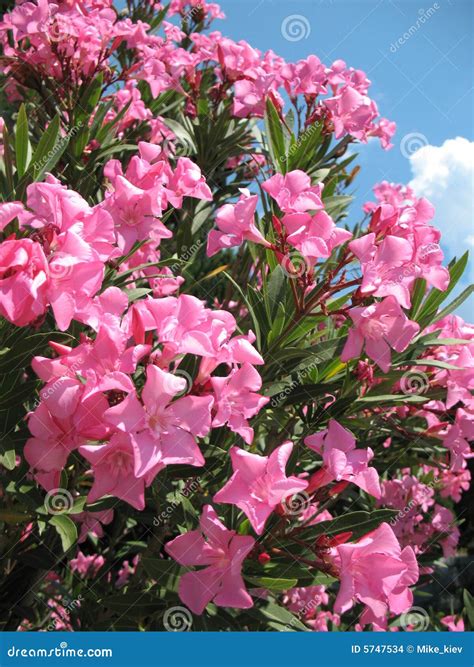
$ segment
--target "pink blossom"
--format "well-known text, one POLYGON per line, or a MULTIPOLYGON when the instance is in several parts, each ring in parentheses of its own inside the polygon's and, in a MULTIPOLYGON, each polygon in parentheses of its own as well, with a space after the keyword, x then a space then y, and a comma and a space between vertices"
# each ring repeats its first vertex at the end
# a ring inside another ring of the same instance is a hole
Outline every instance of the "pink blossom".
POLYGON ((295 170, 284 175, 280 174, 276 174, 262 184, 262 188, 275 200, 282 211, 286 213, 301 213, 310 210, 315 211, 323 208, 323 204, 321 199, 322 189, 322 183, 312 186, 310 177, 304 172, 300 170, 295 170))
POLYGON ((333 481, 345 480, 353 483, 378 499, 381 494, 377 469, 367 466, 374 454, 370 448, 364 449, 356 449, 356 439, 350 431, 344 428, 335 420, 331 419, 326 430, 320 432, 305 438, 305 444, 323 457, 323 468, 316 473, 317 479, 311 479, 311 489, 317 483, 317 487, 324 486, 333 481))
POLYGON ((169 178, 166 187, 167 196, 170 203, 177 208, 181 208, 184 196, 191 197, 203 200, 212 201, 212 193, 204 178, 199 167, 188 158, 182 157, 178 159, 176 168, 169 178))
POLYGON ((283 604, 292 612, 305 620, 313 618, 317 615, 318 609, 321 605, 328 605, 329 598, 324 585, 315 585, 315 586, 301 587, 291 589, 287 591, 283 598, 283 604))
POLYGON ((217 411, 212 423, 213 427, 219 427, 227 424, 232 431, 239 434, 249 445, 253 439, 253 430, 248 423, 248 419, 256 415, 268 402, 269 398, 256 393, 262 387, 262 381, 260 375, 250 363, 244 363, 241 368, 233 370, 227 377, 211 377, 211 383, 215 396, 217 411))
POLYGON ((341 355, 341 360, 345 362, 361 355, 364 345, 367 356, 375 362, 385 373, 389 371, 391 363, 390 347, 400 353, 405 350, 419 330, 419 326, 416 322, 409 320, 402 310, 394 296, 388 296, 382 301, 366 307, 357 307, 349 309, 349 313, 356 327, 350 330, 346 343, 341 355))
POLYGON ((339 591, 334 606, 334 612, 341 613, 347 611, 357 601, 366 605, 362 620, 363 623, 377 622, 382 625, 388 611, 398 615, 412 606, 413 595, 408 586, 415 584, 419 577, 418 567, 414 553, 410 546, 402 550, 390 526, 385 523, 355 543, 340 544, 333 552, 333 559, 340 572, 341 581, 339 591))
POLYGON ((283 217, 282 222, 288 233, 287 241, 297 249, 302 255, 313 263, 322 258, 328 258, 334 249, 352 237, 352 233, 346 230, 337 227, 329 215, 324 211, 319 211, 313 216, 307 213, 296 213, 288 214, 283 217))
POLYGON ((76 522, 80 523, 80 532, 78 540, 78 543, 82 543, 86 540, 89 533, 99 538, 103 537, 104 533, 102 526, 112 522, 114 515, 114 511, 111 509, 95 512, 82 512, 78 514, 72 515, 72 517, 76 522))
POLYGON ((115 192, 105 200, 105 206, 114 219, 118 244, 124 254, 128 252, 136 241, 152 239, 157 243, 163 238, 168 238, 172 237, 172 232, 165 227, 159 219, 162 212, 159 194, 153 188, 146 190, 132 184, 125 177, 118 175, 115 181, 115 192))
POLYGON ((167 373, 155 366, 149 365, 147 369, 147 379, 143 389, 140 403, 135 392, 130 392, 121 403, 108 409, 104 416, 109 423, 129 434, 133 434, 132 446, 134 453, 134 473, 136 477, 145 477, 147 484, 151 482, 159 471, 169 464, 185 464, 197 466, 204 466, 204 460, 195 439, 206 435, 209 431, 211 423, 210 411, 213 403, 212 396, 196 396, 188 395, 171 402, 172 398, 186 390, 186 382, 184 378, 167 373))
POLYGON ((439 533, 439 541, 443 550, 444 559, 455 555, 458 542, 460 536, 460 532, 458 528, 455 524, 455 517, 452 511, 447 508, 440 505, 436 504, 434 508, 434 513, 431 521, 431 525, 435 533, 439 533))
POLYGON ((251 195, 247 189, 240 189, 241 195, 236 204, 226 204, 217 211, 216 218, 217 229, 210 231, 208 237, 207 252, 208 256, 212 256, 221 249, 239 246, 245 241, 249 241, 267 246, 271 245, 265 239, 257 228, 254 221, 254 217, 258 199, 257 195, 251 195))
POLYGON ((271 95, 273 99, 281 109, 283 105, 280 97, 277 92, 277 88, 275 84, 275 75, 264 71, 260 71, 254 80, 250 79, 241 79, 235 82, 235 94, 233 108, 233 113, 236 117, 241 118, 249 117, 253 116, 262 118, 264 116, 266 99, 271 95))
MULTIPOLYGON (((0 231, 3 231, 7 225, 11 222, 20 214, 24 211, 23 203, 19 202, 7 202, 3 203, 0 203, 0 231)), ((0 122, 0 132, 2 131, 2 127, 0 122)))
POLYGON ((144 496, 145 484, 143 478, 138 478, 135 474, 135 451, 132 438, 128 433, 115 433, 108 443, 99 445, 84 445, 79 448, 80 453, 91 463, 94 477, 93 485, 88 495, 88 503, 92 503, 106 495, 111 495, 121 499, 139 510, 143 510, 145 506, 145 500, 144 496))
POLYGON ((447 615, 440 619, 441 624, 448 628, 449 631, 456 632, 464 632, 465 630, 464 620, 460 617, 458 618, 454 615, 447 615))
POLYGON ((299 478, 286 476, 285 468, 294 446, 291 442, 286 442, 273 451, 270 456, 262 456, 250 453, 234 446, 230 451, 234 474, 222 489, 215 494, 213 501, 236 505, 245 513, 256 533, 262 535, 268 517, 283 500, 303 490, 308 486, 307 482, 299 478))
POLYGON ((86 555, 79 550, 77 554, 76 558, 70 560, 69 563, 70 570, 73 572, 77 572, 82 579, 92 579, 96 577, 98 572, 103 566, 105 564, 105 560, 103 556, 98 554, 86 555))
POLYGON ((327 79, 325 68, 317 56, 311 55, 304 59, 299 61, 295 64, 286 64, 283 68, 281 72, 285 87, 290 97, 294 98, 299 95, 315 96, 326 93, 325 83, 327 79))
POLYGON ((245 588, 241 573, 242 563, 255 544, 254 537, 237 535, 234 530, 228 530, 218 518, 214 509, 209 505, 205 505, 200 520, 200 530, 191 531, 177 537, 165 545, 166 552, 182 566, 203 566, 201 570, 188 572, 181 576, 178 593, 182 601, 194 614, 201 614, 212 599, 216 605, 244 609, 252 607, 254 603, 245 588))
POLYGON ((140 560, 140 556, 138 553, 133 559, 131 565, 128 560, 125 560, 122 565, 118 572, 117 578, 115 582, 115 587, 118 589, 122 588, 127 585, 130 579, 135 573, 138 564, 140 560))
POLYGON ((45 313, 48 303, 47 293, 50 282, 50 274, 48 264, 41 245, 27 238, 7 240, 0 244, 0 314, 11 322, 19 326, 24 326, 39 318, 45 313))
POLYGON ((89 439, 100 439, 108 436, 110 429, 103 421, 103 415, 108 403, 102 395, 85 397, 81 384, 71 378, 64 377, 50 388, 42 390, 42 400, 34 412, 29 414, 28 428, 33 436, 27 440, 24 451, 24 456, 35 473, 37 480, 48 490, 58 486, 60 473, 63 469, 71 452, 89 439))
POLYGON ((339 139, 347 133, 358 139, 363 141, 367 141, 367 132, 370 127, 370 123, 376 118, 378 112, 375 103, 366 95, 360 93, 357 89, 347 85, 338 91, 337 95, 331 98, 324 100, 324 104, 331 112, 335 130, 335 138, 339 139))

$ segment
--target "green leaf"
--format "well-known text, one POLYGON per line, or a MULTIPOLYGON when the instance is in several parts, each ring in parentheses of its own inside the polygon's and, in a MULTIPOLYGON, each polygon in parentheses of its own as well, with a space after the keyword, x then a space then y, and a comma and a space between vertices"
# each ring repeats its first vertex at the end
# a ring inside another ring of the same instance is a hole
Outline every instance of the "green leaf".
POLYGON ((463 596, 464 606, 469 622, 471 629, 474 629, 474 598, 467 589, 464 589, 463 596))
POLYGON ((103 85, 103 74, 102 72, 90 82, 83 91, 78 101, 75 110, 74 116, 76 124, 80 121, 87 122, 92 113, 94 112, 100 99, 103 85))
POLYGON ((269 145, 269 150, 276 170, 282 173, 286 173, 286 167, 287 155, 285 139, 281 121, 277 111, 271 99, 267 98, 266 104, 265 123, 266 133, 269 145))
POLYGON ((3 160, 5 167, 6 183, 9 191, 7 199, 12 195, 14 191, 13 170, 13 158, 10 146, 10 142, 8 129, 6 123, 3 128, 3 142, 2 140, 3 148, 3 160))
POLYGON ((269 317, 271 322, 273 321, 278 307, 282 300, 286 285, 286 277, 282 268, 279 264, 272 272, 269 279, 266 294, 268 298, 269 317))
POLYGON ((8 437, 0 439, 0 463, 8 470, 14 470, 16 466, 16 458, 15 445, 13 441, 8 437))
POLYGON ((415 281, 413 290, 411 298, 411 308, 409 312, 409 319, 416 319, 416 315, 420 307, 424 297, 426 293, 426 280, 418 277, 415 281))
POLYGON ((294 587, 298 584, 298 580, 294 578, 290 579, 286 578, 258 577, 247 577, 246 575, 245 579, 250 583, 255 586, 267 589, 274 591, 284 591, 290 589, 294 587))
POLYGON ((349 205, 353 199, 353 197, 349 195, 336 195, 324 199, 324 203, 326 212, 335 220, 340 219, 346 211, 349 205))
POLYGON ((17 173, 19 178, 22 178, 25 172, 31 157, 31 147, 28 134, 28 120, 24 103, 22 103, 19 110, 16 128, 15 140, 16 162, 17 173))
POLYGON ((268 625, 280 631, 303 631, 308 632, 309 630, 297 617, 284 607, 281 606, 274 602, 270 602, 269 604, 258 611, 267 619, 271 621, 268 625))
POLYGON ((179 580, 180 567, 176 562, 167 559, 163 559, 156 555, 154 555, 147 551, 145 551, 140 558, 140 563, 143 568, 149 577, 156 580, 159 585, 165 587, 170 590, 174 589, 179 580))
POLYGON ((474 285, 470 285, 457 297, 446 307, 442 311, 438 312, 436 317, 439 321, 459 308, 474 292, 474 285))
POLYGON ((355 404, 364 403, 385 403, 396 402, 417 403, 421 403, 426 402, 426 397, 416 395, 412 394, 411 395, 401 394, 383 394, 381 395, 367 395, 357 400, 355 404))
POLYGON ((444 292, 437 289, 432 289, 428 295, 419 313, 417 320, 422 329, 427 326, 434 320, 438 319, 437 312, 440 305, 444 302, 461 278, 466 268, 469 256, 468 251, 457 261, 455 261, 449 269, 450 277, 450 282, 448 288, 444 292))
POLYGON ((398 510, 390 510, 382 509, 370 512, 364 511, 358 511, 342 515, 331 520, 321 522, 306 529, 301 529, 301 535, 306 540, 314 539, 321 535, 330 536, 339 534, 345 532, 352 532, 350 540, 353 541, 358 539, 377 528, 383 522, 389 521, 398 514, 398 510))
POLYGON ((77 542, 77 537, 78 537, 76 524, 67 516, 64 514, 59 514, 54 516, 50 519, 49 523, 54 526, 61 539, 63 551, 66 552, 77 542))
POLYGON ((69 142, 70 135, 60 136, 60 119, 57 114, 43 134, 35 150, 29 167, 28 172, 32 171, 34 180, 40 182, 45 172, 52 170, 63 154, 69 142))
POLYGON ((152 291, 150 288, 135 288, 131 289, 127 289, 125 293, 126 293, 130 304, 135 301, 140 299, 148 294, 152 291))

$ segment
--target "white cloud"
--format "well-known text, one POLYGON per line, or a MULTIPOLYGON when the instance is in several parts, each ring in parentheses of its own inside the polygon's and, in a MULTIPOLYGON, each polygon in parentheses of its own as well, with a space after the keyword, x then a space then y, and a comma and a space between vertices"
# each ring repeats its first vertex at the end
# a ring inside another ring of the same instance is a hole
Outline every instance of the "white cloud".
POLYGON ((410 164, 414 178, 409 183, 418 196, 425 196, 436 208, 434 223, 442 232, 443 245, 451 256, 460 256, 468 249, 474 250, 474 143, 462 137, 445 141, 442 146, 425 145, 410 156, 410 164))
MULTIPOLYGON (((442 245, 447 262, 454 256, 459 257, 467 250, 471 251, 468 268, 452 296, 455 296, 474 279, 474 143, 462 137, 444 141, 442 146, 427 145, 420 148, 409 157, 413 178, 410 185, 418 196, 425 196, 436 208, 434 223, 442 232, 442 245)), ((473 321, 473 301, 472 297, 460 307, 458 314, 468 320, 473 321)))

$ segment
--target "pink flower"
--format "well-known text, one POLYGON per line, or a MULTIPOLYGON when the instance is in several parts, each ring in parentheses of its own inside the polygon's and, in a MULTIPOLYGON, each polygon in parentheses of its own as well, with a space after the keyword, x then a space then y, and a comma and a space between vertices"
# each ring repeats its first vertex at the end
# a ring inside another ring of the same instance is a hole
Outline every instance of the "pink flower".
POLYGON ((449 286, 449 272, 441 265, 443 254, 438 243, 440 235, 438 231, 428 225, 418 225, 411 234, 386 235, 380 243, 375 243, 376 236, 373 232, 352 241, 349 245, 352 252, 359 258, 362 268, 363 278, 361 294, 372 294, 380 297, 394 295, 403 307, 409 308, 411 304, 410 291, 416 278, 423 278, 432 286, 443 291, 449 286))
POLYGON ((321 585, 293 588, 287 591, 283 598, 283 603, 288 609, 299 617, 303 616, 305 621, 315 617, 318 612, 318 608, 322 605, 327 605, 329 601, 329 597, 326 591, 325 586, 321 585))
POLYGON ((64 331, 69 327, 81 299, 94 296, 101 287, 104 274, 104 265, 96 251, 78 235, 71 231, 67 231, 59 236, 53 253, 48 259, 49 266, 50 282, 48 286, 48 296, 59 330, 64 331))
POLYGON ((326 485, 330 482, 345 480, 355 484, 376 498, 380 497, 381 493, 377 469, 367 466, 374 454, 370 448, 364 449, 356 449, 356 439, 350 431, 344 428, 335 420, 331 419, 326 430, 307 437, 303 440, 307 446, 320 454, 323 459, 323 467, 316 474, 317 479, 312 478, 310 483, 311 487, 318 488, 326 485))
POLYGON ((275 75, 272 73, 266 73, 260 70, 254 80, 248 79, 241 79, 235 82, 235 92, 233 108, 233 113, 236 117, 243 118, 253 116, 262 118, 264 116, 266 99, 270 94, 281 108, 283 105, 275 84, 275 75))
POLYGON ((191 197, 203 200, 212 201, 212 193, 204 178, 198 165, 197 165, 188 158, 182 157, 178 159, 176 169, 171 173, 166 187, 166 191, 169 202, 176 208, 181 208, 183 200, 183 196, 191 197))
POLYGON ((415 322, 408 319, 394 296, 388 296, 382 301, 366 307, 358 307, 352 308, 348 311, 356 327, 350 330, 346 343, 341 355, 341 360, 345 362, 353 358, 360 357, 365 343, 365 351, 368 357, 374 361, 385 373, 389 371, 391 363, 390 347, 400 353, 405 350, 419 330, 419 325, 415 322))
POLYGON ((286 213, 299 213, 311 210, 315 211, 324 208, 321 198, 322 190, 322 183, 312 186, 310 177, 304 172, 300 170, 295 170, 284 175, 280 174, 276 174, 262 184, 262 188, 275 200, 282 211, 286 213))
POLYGON ((297 249, 302 255, 313 263, 322 258, 329 258, 334 248, 340 245, 352 237, 352 233, 346 230, 337 227, 329 215, 324 211, 319 211, 313 216, 307 213, 296 213, 288 214, 283 217, 282 222, 288 233, 287 241, 297 249))
POLYGON ((334 606, 334 612, 342 613, 350 609, 356 600, 366 605, 363 615, 362 623, 383 623, 388 611, 398 615, 411 607, 414 596, 408 586, 416 583, 419 573, 416 559, 412 547, 406 547, 402 550, 389 524, 384 524, 355 543, 348 543, 340 545, 333 550, 333 559, 340 572, 340 587, 334 606))
POLYGON ((104 533, 102 525, 106 525, 112 522, 114 515, 114 511, 111 509, 95 512, 82 512, 78 514, 72 515, 73 520, 80 523, 80 534, 78 539, 78 543, 82 543, 86 540, 89 533, 99 538, 103 537, 104 533))
POLYGON ((76 380, 63 376, 50 387, 43 388, 40 394, 42 400, 34 412, 29 414, 28 428, 33 436, 27 440, 24 451, 25 458, 34 471, 38 482, 48 490, 58 485, 60 473, 65 466, 70 453, 80 445, 91 439, 101 439, 108 436, 110 429, 103 421, 103 414, 108 405, 105 397, 99 394, 85 397, 82 385, 76 380))
POLYGON ((212 377, 211 382, 216 401, 217 411, 212 423, 213 427, 219 427, 227 424, 232 431, 239 434, 249 445, 252 441, 254 432, 247 420, 256 415, 268 402, 269 398, 256 393, 262 387, 262 381, 260 375, 250 363, 245 363, 238 369, 234 370, 226 377, 212 377))
POLYGON ((145 477, 148 485, 159 471, 169 464, 186 464, 201 467, 205 462, 194 438, 204 436, 210 431, 211 419, 210 411, 213 403, 213 396, 186 396, 172 402, 172 398, 186 390, 186 379, 168 373, 153 365, 148 365, 147 370, 147 379, 143 389, 140 403, 135 392, 131 392, 121 403, 108 409, 104 416, 108 422, 129 434, 133 434, 134 466, 134 476, 145 477))
POLYGON ((48 304, 47 293, 50 281, 48 264, 41 245, 27 238, 7 240, 0 244, 0 314, 14 324, 18 326, 25 326, 42 316, 45 312, 48 304))
POLYGON ((456 616, 452 615, 448 615, 441 618, 440 623, 447 627, 449 631, 456 632, 465 632, 465 626, 462 617, 456 620, 456 616))
POLYGON ((434 532, 439 533, 439 541, 443 550, 443 555, 445 559, 455 555, 458 542, 460 536, 460 532, 458 528, 455 524, 456 519, 452 511, 440 505, 436 504, 434 508, 434 513, 431 522, 431 526, 434 532))
POLYGON ((133 184, 122 175, 118 175, 115 181, 115 192, 105 200, 104 205, 114 219, 118 245, 124 253, 128 252, 136 241, 147 240, 151 238, 157 243, 163 238, 168 238, 172 237, 172 232, 166 228, 158 218, 162 214, 161 199, 158 190, 151 188, 145 190, 133 184))
POLYGON ((212 256, 221 249, 239 246, 246 240, 267 246, 271 245, 265 239, 257 228, 254 221, 254 216, 258 200, 258 195, 251 195, 247 189, 240 189, 241 196, 236 204, 227 204, 217 210, 216 219, 217 229, 209 231, 207 250, 208 256, 212 256))
POLYGON ((357 90, 349 85, 341 89, 335 97, 324 100, 324 104, 331 112, 335 130, 335 138, 339 139, 347 133, 360 140, 366 141, 367 130, 370 128, 370 124, 376 117, 378 112, 375 103, 366 95, 361 93, 357 90))
POLYGON ((206 566, 197 571, 188 572, 181 576, 179 584, 179 595, 183 603, 195 614, 201 614, 211 599, 218 606, 246 609, 253 606, 253 602, 245 587, 241 573, 242 563, 255 544, 254 537, 237 535, 234 530, 228 530, 221 522, 212 506, 205 505, 200 520, 200 530, 191 531, 177 537, 165 545, 165 549, 172 558, 185 567, 194 566, 206 566))
POLYGON ((393 147, 391 140, 394 135, 396 131, 396 123, 385 118, 381 118, 377 123, 374 123, 373 128, 369 131, 368 136, 372 136, 379 137, 381 146, 385 151, 393 147))
MULTIPOLYGON (((24 211, 23 203, 19 202, 6 202, 0 204, 0 231, 3 231, 7 225, 11 222, 20 214, 24 211)), ((0 131, 2 130, 1 121, 0 123, 0 131)), ((0 121, 2 120, 0 116, 0 121)))
POLYGON ((91 579, 95 578, 98 572, 106 561, 102 555, 95 554, 86 556, 84 553, 79 550, 77 554, 76 558, 70 560, 69 563, 70 570, 73 572, 77 572, 81 578, 86 579, 86 578, 91 579))
POLYGON ((316 55, 310 55, 306 59, 298 61, 296 64, 287 64, 282 69, 282 75, 285 87, 290 97, 295 97, 299 95, 315 96, 326 93, 325 83, 327 79, 326 71, 324 66, 316 55))
POLYGON ((257 534, 261 535, 268 518, 274 510, 283 500, 303 490, 308 486, 308 482, 293 476, 287 477, 285 471, 286 466, 294 445, 290 442, 286 442, 273 451, 270 456, 262 456, 250 453, 234 446, 230 451, 234 473, 229 481, 214 497, 214 501, 236 505, 245 513, 257 534))
POLYGON ((125 433, 115 433, 108 443, 99 445, 84 445, 79 448, 80 453, 91 463, 94 476, 94 483, 88 495, 88 503, 92 503, 105 495, 111 495, 123 500, 139 510, 143 510, 145 506, 145 500, 144 496, 145 484, 143 478, 138 478, 135 474, 135 451, 131 436, 125 433))

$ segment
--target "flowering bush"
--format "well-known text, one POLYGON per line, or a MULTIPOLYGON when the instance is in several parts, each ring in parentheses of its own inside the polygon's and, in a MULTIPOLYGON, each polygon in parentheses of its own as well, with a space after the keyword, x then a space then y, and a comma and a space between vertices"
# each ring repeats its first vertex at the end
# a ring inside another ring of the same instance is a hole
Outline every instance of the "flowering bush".
POLYGON ((474 613, 468 591, 445 610, 430 592, 439 559, 456 553, 461 533, 455 507, 470 486, 469 439, 473 439, 474 329, 454 313, 471 289, 449 301, 466 265, 468 255, 445 264, 431 204, 403 185, 380 182, 357 225, 349 211, 351 185, 356 177, 354 145, 377 138, 387 150, 396 125, 379 115, 366 75, 340 60, 325 65, 314 55, 295 63, 231 40, 209 26, 224 15, 214 2, 173 0, 167 5, 129 0, 121 13, 107 0, 18 1, 0 22, 5 104, 1 150, 0 256, 1 482, 4 563, 0 590, 3 628, 27 630, 176 629, 269 630, 419 629, 420 623, 435 629, 462 630, 474 613))

